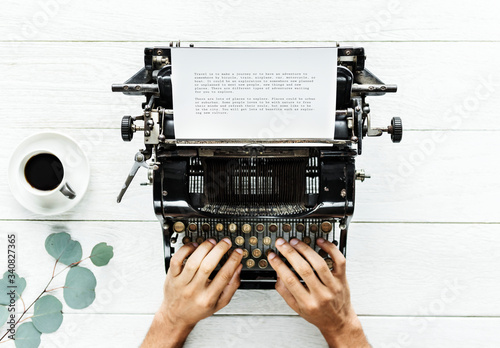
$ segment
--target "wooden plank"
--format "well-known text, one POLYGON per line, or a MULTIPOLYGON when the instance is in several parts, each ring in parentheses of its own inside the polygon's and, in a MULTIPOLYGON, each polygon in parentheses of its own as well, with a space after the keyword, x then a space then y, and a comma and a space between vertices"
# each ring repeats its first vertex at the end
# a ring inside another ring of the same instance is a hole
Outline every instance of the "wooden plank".
MULTIPOLYGON (((357 160, 357 167, 365 169, 373 177, 365 182, 357 182, 354 221, 445 222, 500 222, 497 207, 500 180, 493 174, 500 170, 500 162, 491 160, 490 149, 499 148, 500 140, 496 131, 445 132, 434 131, 430 132, 406 132, 401 144, 392 144, 388 138, 376 139, 371 138, 364 142, 364 152, 357 160)), ((133 155, 144 145, 138 137, 128 144, 121 141, 118 129, 57 129, 72 137, 80 144, 91 160, 91 179, 88 191, 82 201, 73 209, 66 213, 49 217, 58 220, 141 220, 157 221, 153 213, 151 186, 138 186, 146 180, 146 171, 141 169, 122 202, 117 205, 116 197, 133 163, 133 155)), ((0 195, 5 198, 0 202, 0 219, 47 219, 24 210, 15 200, 6 183, 8 159, 17 144, 24 138, 42 129, 18 129, 0 139, 0 145, 4 150, 0 156, 0 188, 0 195)))
MULTIPOLYGON (((446 347, 466 348, 471 347, 496 347, 500 341, 498 329, 500 318, 444 318, 422 317, 360 317, 363 327, 373 347, 389 348, 446 347)), ((276 347, 296 347, 327 348, 326 343, 317 328, 299 317, 279 316, 213 316, 198 323, 188 338, 184 347, 205 347, 209 348, 232 347, 250 348, 263 346, 276 347)), ((41 335, 42 347, 70 347, 74 348, 99 347, 138 347, 144 338, 152 320, 152 315, 86 315, 64 314, 63 324, 55 333, 41 335)), ((5 348, 14 348, 13 341, 4 344, 5 348)))
POLYGON ((450 0, 438 2, 427 0, 417 2, 370 0, 351 2, 322 0, 312 4, 306 1, 297 1, 292 4, 283 0, 273 2, 257 1, 249 3, 237 0, 223 0, 212 2, 201 1, 156 3, 153 9, 146 9, 139 3, 130 2, 124 3, 117 0, 108 1, 105 5, 95 0, 72 2, 61 0, 42 2, 32 0, 24 3, 4 3, 1 9, 5 19, 0 26, 0 34, 3 40, 121 40, 217 40, 221 41, 248 40, 296 40, 300 41, 329 40, 354 41, 407 40, 498 40, 496 33, 499 10, 494 0, 458 4, 450 0))
MULTIPOLYGON (((500 256, 497 251, 500 246, 500 236, 497 225, 447 224, 361 224, 352 224, 348 244, 348 274, 354 307, 357 313, 364 315, 466 316, 500 316, 499 282, 500 256)), ((50 278, 54 262, 44 249, 44 241, 49 234, 58 231, 67 231, 82 244, 83 255, 87 256, 95 244, 103 241, 114 247, 115 256, 108 266, 100 268, 94 267, 88 260, 82 265, 93 270, 97 277, 96 300, 92 306, 83 310, 73 310, 64 306, 65 313, 133 313, 137 314, 154 313, 161 303, 164 277, 162 233, 156 223, 143 222, 44 222, 28 221, 10 222, 2 221, 0 225, 0 245, 6 245, 7 234, 16 233, 18 244, 18 273, 27 279, 27 287, 23 296, 29 304, 45 286, 50 278)), ((294 315, 294 313, 274 290, 238 290, 230 304, 219 314, 235 314, 294 315)), ((51 284, 55 287, 65 284, 63 274, 51 284)), ((6 260, 6 249, 2 247, 0 251, 0 260, 6 260)), ((61 290, 55 290, 55 296, 62 296, 61 290)))
MULTIPOLYGON (((11 122, 11 128, 37 128, 42 127, 57 128, 118 128, 123 115, 141 113, 141 104, 145 98, 126 96, 120 93, 111 93, 111 83, 122 83, 143 66, 143 49, 147 46, 161 45, 161 43, 135 42, 131 43, 69 42, 8 43, 4 42, 0 44, 0 69, 9 86, 3 93, 3 101, 0 105, 0 115, 22 115, 22 121, 11 122)), ((375 126, 387 126, 392 116, 402 116, 405 129, 445 129, 452 130, 477 129, 500 130, 500 120, 493 111, 498 105, 496 96, 500 88, 500 71, 487 64, 477 64, 478 51, 485 57, 500 56, 500 43, 392 43, 358 43, 366 49, 367 67, 387 83, 396 83, 400 89, 396 94, 369 98, 375 126)), ((216 43, 199 43, 208 46, 282 46, 299 45, 304 46, 331 45, 331 43, 302 42, 298 43, 281 42, 267 43, 216 43)))

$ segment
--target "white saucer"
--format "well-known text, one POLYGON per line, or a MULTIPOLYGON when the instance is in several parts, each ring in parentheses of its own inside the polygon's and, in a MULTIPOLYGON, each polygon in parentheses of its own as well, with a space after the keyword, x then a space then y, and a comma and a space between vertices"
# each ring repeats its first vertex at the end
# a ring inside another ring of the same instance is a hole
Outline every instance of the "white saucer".
POLYGON ((14 150, 9 162, 8 171, 9 185, 12 193, 19 203, 27 209, 38 214, 49 215, 60 214, 74 207, 83 197, 88 187, 90 175, 90 169, 88 158, 76 142, 67 136, 60 133, 52 132, 38 133, 27 138, 14 150), (62 194, 56 196, 51 200, 50 205, 40 203, 24 186, 22 180, 25 180, 19 174, 19 170, 21 162, 26 155, 41 149, 56 154, 59 158, 64 158, 68 165, 65 168, 65 178, 77 196, 73 199, 69 199, 62 194))

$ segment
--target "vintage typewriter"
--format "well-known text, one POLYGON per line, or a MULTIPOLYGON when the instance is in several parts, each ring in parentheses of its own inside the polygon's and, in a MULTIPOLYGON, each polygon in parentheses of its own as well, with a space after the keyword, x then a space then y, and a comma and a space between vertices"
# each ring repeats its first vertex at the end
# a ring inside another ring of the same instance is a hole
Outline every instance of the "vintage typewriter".
POLYGON ((356 170, 355 157, 361 154, 364 136, 379 136, 387 132, 395 144, 401 141, 403 128, 400 117, 393 117, 388 128, 375 128, 371 126, 370 108, 365 97, 382 95, 397 91, 396 85, 385 84, 365 67, 365 53, 362 47, 337 47, 337 88, 335 123, 335 138, 316 145, 288 146, 284 139, 268 139, 264 142, 248 140, 247 146, 235 146, 241 139, 207 142, 194 141, 181 143, 175 138, 175 106, 173 102, 171 74, 176 68, 176 62, 171 59, 172 45, 165 47, 145 48, 144 67, 123 84, 113 84, 112 91, 132 95, 145 95, 146 101, 142 104, 143 114, 135 117, 124 116, 121 125, 121 136, 124 141, 131 141, 135 132, 143 131, 145 148, 136 153, 133 167, 118 197, 118 203, 140 167, 147 167, 149 183, 153 186, 153 199, 155 212, 161 224, 165 247, 165 265, 168 270, 170 258, 183 243, 201 242, 210 237, 219 240, 229 236, 234 246, 242 248, 244 252, 241 288, 273 288, 276 274, 265 259, 268 252, 275 251, 274 242, 280 236, 287 240, 296 237, 308 244, 324 257, 328 264, 332 261, 314 244, 317 238, 322 237, 334 242, 345 255, 348 226, 354 211, 355 197, 355 181, 370 177, 362 170, 356 170))

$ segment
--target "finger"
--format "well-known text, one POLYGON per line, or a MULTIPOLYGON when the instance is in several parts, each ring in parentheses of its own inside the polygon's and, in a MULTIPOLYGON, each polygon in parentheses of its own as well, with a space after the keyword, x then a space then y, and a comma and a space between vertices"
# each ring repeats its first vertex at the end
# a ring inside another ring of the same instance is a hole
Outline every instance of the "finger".
POLYGON ((218 272, 209 286, 209 293, 214 296, 216 295, 219 296, 223 290, 228 284, 232 279, 236 271, 240 265, 243 255, 243 251, 240 249, 235 249, 229 258, 224 265, 218 272))
POLYGON ((216 306, 216 311, 217 311, 226 306, 230 301, 237 289, 239 288, 240 284, 240 275, 243 264, 239 264, 231 279, 227 285, 223 289, 216 306))
POLYGON ((174 277, 178 276, 181 272, 183 265, 185 259, 195 251, 198 246, 198 243, 188 243, 190 244, 183 245, 172 257, 170 261, 169 269, 167 275, 174 277))
POLYGON ((314 269, 321 280, 326 286, 331 285, 334 281, 333 277, 329 268, 324 259, 307 244, 295 238, 290 241, 290 245, 302 255, 309 263, 314 269))
POLYGON ((346 260, 344 256, 337 247, 332 243, 323 239, 324 238, 318 238, 317 241, 318 246, 326 252, 331 256, 334 264, 333 269, 331 272, 332 274, 340 276, 345 276, 346 268, 346 260))
POLYGON ((284 285, 291 293, 295 298, 299 298, 303 296, 307 296, 309 294, 297 277, 290 269, 275 253, 271 252, 268 256, 269 263, 273 269, 277 272, 277 274, 282 280, 284 285))
POLYGON ((280 277, 278 277, 275 287, 278 293, 282 296, 285 301, 295 312, 299 313, 299 307, 296 300, 291 293, 286 287, 280 277))
POLYGON ((194 277, 193 281, 205 284, 211 274, 217 266, 222 258, 227 252, 231 246, 231 241, 227 238, 223 238, 205 257, 202 261, 196 274, 194 277))
POLYGON ((191 255, 184 266, 180 275, 178 276, 180 280, 187 284, 192 280, 206 255, 213 249, 216 243, 214 239, 210 238, 204 242, 200 245, 198 247, 191 255))
POLYGON ((277 248, 285 257, 295 270, 309 287, 309 288, 314 287, 321 285, 320 281, 307 261, 288 243, 284 239, 280 238, 275 243, 277 248))

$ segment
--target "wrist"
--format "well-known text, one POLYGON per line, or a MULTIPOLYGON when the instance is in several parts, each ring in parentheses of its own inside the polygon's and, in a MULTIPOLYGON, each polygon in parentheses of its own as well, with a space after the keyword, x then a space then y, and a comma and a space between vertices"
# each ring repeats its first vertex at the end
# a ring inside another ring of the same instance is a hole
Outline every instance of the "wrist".
POLYGON ((162 305, 158 311, 155 315, 155 320, 161 323, 162 327, 164 327, 167 332, 169 332, 173 335, 178 336, 183 336, 187 337, 187 336, 192 330, 195 327, 196 323, 190 324, 172 317, 166 309, 166 306, 162 305))
POLYGON ((365 335, 360 321, 354 311, 350 311, 344 321, 339 325, 332 325, 328 327, 320 328, 320 331, 328 343, 330 348, 353 347, 359 348, 364 347, 371 347, 368 342, 365 335))

